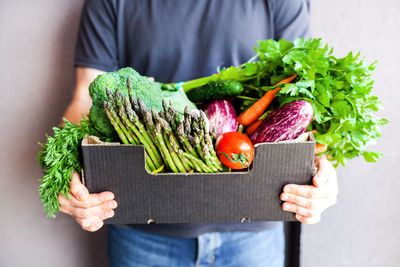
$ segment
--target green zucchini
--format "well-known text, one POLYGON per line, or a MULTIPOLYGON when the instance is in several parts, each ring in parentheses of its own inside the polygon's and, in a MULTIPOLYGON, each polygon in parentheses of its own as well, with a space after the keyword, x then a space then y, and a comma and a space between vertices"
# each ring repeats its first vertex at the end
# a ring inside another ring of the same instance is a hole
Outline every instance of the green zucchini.
POLYGON ((215 81, 210 81, 206 84, 200 87, 194 88, 187 92, 186 93, 190 101, 195 102, 206 102, 219 99, 223 99, 234 96, 240 95, 243 91, 243 87, 241 83, 237 81, 231 80, 213 80, 215 81))

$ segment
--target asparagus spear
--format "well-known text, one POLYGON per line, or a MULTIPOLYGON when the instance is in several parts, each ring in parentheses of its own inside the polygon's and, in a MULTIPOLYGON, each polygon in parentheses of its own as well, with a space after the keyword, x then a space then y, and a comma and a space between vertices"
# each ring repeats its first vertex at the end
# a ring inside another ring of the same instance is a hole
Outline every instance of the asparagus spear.
POLYGON ((146 142, 149 146, 153 153, 156 158, 157 162, 156 166, 160 167, 163 163, 163 159, 160 154, 152 139, 149 135, 147 131, 137 115, 131 108, 132 107, 128 106, 126 108, 127 115, 129 119, 137 128, 140 134, 142 135, 146 142))
POLYGON ((131 96, 130 100, 132 108, 139 116, 140 114, 140 110, 139 105, 136 98, 132 97, 131 96))
POLYGON ((200 111, 199 124, 201 129, 205 130, 203 131, 207 131, 209 130, 205 128, 207 128, 206 123, 207 118, 205 114, 201 109, 200 111))
POLYGON ((115 101, 118 108, 120 118, 127 128, 131 130, 134 134, 138 140, 138 143, 140 143, 144 145, 147 152, 156 167, 158 168, 162 166, 162 160, 160 156, 155 152, 155 148, 153 144, 147 142, 146 138, 144 138, 143 134, 147 133, 146 132, 142 132, 134 125, 132 123, 128 118, 127 116, 127 112, 126 108, 128 108, 132 111, 133 111, 130 107, 130 103, 128 99, 124 97, 123 93, 122 92, 119 88, 117 88, 114 97, 115 95, 115 101), (159 157, 156 156, 158 155, 159 157))
POLYGON ((166 115, 165 112, 161 111, 159 113, 159 117, 160 117, 165 120, 166 119, 166 115))
POLYGON ((193 143, 194 147, 196 150, 198 154, 203 161, 205 161, 205 158, 201 148, 200 141, 200 140, 197 134, 195 133, 193 137, 193 143))
POLYGON ((167 103, 166 99, 162 99, 162 106, 164 111, 167 111, 169 107, 168 103, 167 103))
POLYGON ((190 134, 191 130, 191 115, 189 111, 189 107, 187 105, 184 110, 184 117, 183 121, 184 125, 183 124, 184 128, 184 133, 186 134, 190 134))
POLYGON ((164 130, 164 139, 168 139, 166 141, 168 147, 169 145, 172 150, 172 152, 170 152, 175 161, 177 167, 182 164, 185 170, 190 171, 192 170, 190 166, 189 165, 187 158, 183 157, 179 157, 178 152, 180 148, 179 143, 174 134, 172 130, 166 121, 160 118, 159 120, 164 130))
POLYGON ((178 151, 180 156, 184 156, 192 160, 192 162, 196 162, 196 164, 200 167, 203 172, 212 173, 212 170, 201 160, 196 157, 192 156, 192 155, 185 152, 181 150, 178 151))
MULTIPOLYGON (((183 122, 180 122, 178 125, 176 133, 177 133, 177 137, 184 150, 185 151, 195 157, 198 158, 198 156, 197 154, 191 145, 187 137, 184 132, 183 127, 183 122)), ((191 162, 196 170, 200 172, 203 172, 199 165, 195 162, 191 160, 191 162)))
POLYGON ((117 108, 115 98, 115 97, 111 90, 107 87, 105 87, 106 93, 110 103, 114 109, 115 111, 117 108))
POLYGON ((185 167, 180 158, 175 152, 172 146, 169 141, 169 136, 165 133, 167 132, 163 132, 163 136, 164 140, 172 159, 173 160, 175 165, 179 171, 181 173, 187 172, 186 171, 185 167))
MULTIPOLYGON (((116 124, 114 125, 113 123, 113 125, 117 132, 118 134, 117 128, 121 129, 121 130, 124 134, 124 135, 128 140, 127 142, 126 139, 120 139, 122 140, 124 144, 136 144, 133 138, 119 118, 110 102, 105 102, 105 110, 110 119, 111 122, 111 120, 116 124)), ((156 167, 150 158, 145 154, 145 157, 146 163, 151 172, 157 169, 156 167)))
POLYGON ((164 112, 163 110, 162 114, 165 115, 161 117, 166 120, 169 124, 173 131, 174 132, 176 132, 177 125, 180 121, 179 117, 177 113, 170 102, 168 105, 167 102, 164 98, 162 102, 164 112))
POLYGON ((145 159, 146 165, 145 163, 145 168, 148 172, 152 172, 156 170, 157 170, 157 168, 154 164, 151 159, 145 151, 145 159))
POLYGON ((205 161, 208 166, 215 172, 218 172, 219 168, 215 165, 211 159, 211 156, 210 155, 208 146, 202 146, 203 153, 205 157, 205 161))
MULTIPOLYGON (((161 155, 164 162, 166 162, 166 155, 165 155, 161 145, 157 139, 155 135, 155 126, 153 122, 152 116, 150 111, 146 111, 143 120, 144 118, 144 124, 146 129, 150 136, 150 137, 155 145, 156 145, 161 155)), ((154 112, 156 112, 155 110, 154 112)))
POLYGON ((108 112, 113 119, 122 131, 128 140, 130 144, 134 144, 135 145, 139 144, 130 133, 123 123, 122 123, 115 110, 111 102, 107 102, 106 106, 105 107, 106 113, 108 109, 108 112))
POLYGON ((105 101, 104 104, 104 108, 107 115, 110 121, 117 133, 119 137, 124 144, 129 144, 129 142, 127 138, 118 124, 113 117, 109 110, 108 105, 112 105, 109 102, 105 101))
MULTIPOLYGON (((133 90, 132 87, 132 83, 130 78, 128 76, 126 83, 127 88, 129 97, 129 99, 135 99, 135 95, 133 90)), ((133 103, 132 104, 133 106, 133 103)))
POLYGON ((222 170, 222 165, 221 168, 215 163, 213 158, 212 158, 210 154, 209 147, 205 145, 205 144, 204 140, 201 140, 201 144, 202 150, 203 153, 205 158, 205 162, 214 172, 218 172, 218 170, 222 170))
POLYGON ((156 121, 154 129, 154 134, 160 146, 160 150, 161 150, 164 156, 164 159, 168 166, 173 172, 177 173, 179 172, 172 158, 164 141, 161 125, 158 121, 156 121))
POLYGON ((199 133, 200 129, 197 117, 196 116, 192 116, 191 122, 192 133, 199 133))
POLYGON ((118 88, 117 87, 114 93, 114 96, 115 102, 117 105, 118 107, 118 101, 121 102, 123 102, 124 95, 123 95, 122 91, 118 88))
POLYGON ((198 153, 201 157, 201 158, 213 172, 217 172, 219 170, 211 163, 208 147, 204 146, 203 149, 201 145, 201 140, 199 136, 196 134, 194 134, 194 139, 193 137, 195 147, 198 153))
POLYGON ((209 151, 210 157, 211 162, 220 170, 224 169, 223 168, 222 164, 217 156, 213 146, 212 143, 212 139, 209 132, 207 128, 206 122, 207 118, 205 113, 201 110, 200 109, 200 114, 199 125, 201 130, 200 131, 199 136, 201 140, 201 143, 202 147, 207 146, 209 151))
POLYGON ((196 152, 193 148, 184 132, 184 129, 183 122, 182 122, 178 124, 177 131, 177 136, 180 142, 184 148, 186 152, 187 152, 196 157, 198 156, 196 152))
MULTIPOLYGON (((107 94, 113 109, 114 109, 116 115, 117 113, 118 108, 119 110, 117 103, 117 99, 119 99, 118 92, 118 90, 121 95, 123 93, 117 88, 116 92, 114 95, 106 86, 106 92, 107 94)), ((138 139, 132 131, 128 128, 126 128, 128 132, 129 133, 128 138, 131 144, 137 145, 141 143, 139 141, 138 139), (131 140, 133 139, 134 141, 131 140)), ((117 116, 118 118, 118 115, 117 116)))
POLYGON ((138 129, 128 118, 126 112, 124 108, 118 100, 119 110, 119 114, 122 120, 125 124, 127 128, 131 129, 139 140, 140 143, 144 145, 146 151, 153 162, 157 169, 162 166, 162 161, 159 161, 159 160, 156 155, 155 150, 156 152, 154 145, 148 143, 141 132, 138 129))
POLYGON ((205 141, 205 146, 208 146, 212 163, 218 168, 218 170, 222 171, 223 170, 223 166, 221 162, 217 156, 217 155, 212 144, 212 140, 210 136, 209 135, 204 135, 206 136, 205 141), (207 137, 208 136, 208 139, 207 137))
MULTIPOLYGON (((145 127, 151 138, 154 144, 156 144, 159 148, 160 149, 158 142, 154 135, 155 130, 155 126, 154 125, 152 116, 150 111, 145 111, 143 119, 145 127)), ((155 109, 154 112, 156 112, 155 109)), ((161 153, 161 150, 160 151, 161 153)))
POLYGON ((137 99, 138 107, 138 113, 137 113, 140 118, 143 119, 145 115, 145 112, 149 111, 148 110, 148 109, 145 103, 138 97, 137 99))
POLYGON ((173 131, 176 132, 177 128, 177 121, 175 117, 174 119, 174 115, 171 109, 169 109, 163 113, 165 113, 165 118, 166 120, 170 125, 173 131))
POLYGON ((181 120, 179 115, 177 111, 174 108, 171 103, 170 101, 170 107, 169 109, 172 117, 174 121, 174 124, 176 127, 178 123, 179 124, 181 120))

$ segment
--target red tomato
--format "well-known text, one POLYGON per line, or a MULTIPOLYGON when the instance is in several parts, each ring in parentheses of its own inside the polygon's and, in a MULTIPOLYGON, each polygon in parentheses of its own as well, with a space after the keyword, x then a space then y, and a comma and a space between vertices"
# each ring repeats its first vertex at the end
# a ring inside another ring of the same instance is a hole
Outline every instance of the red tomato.
POLYGON ((253 159, 254 153, 254 147, 252 143, 249 138, 245 135, 239 132, 228 132, 222 134, 217 138, 216 145, 216 150, 218 157, 224 165, 232 169, 243 169, 248 167, 251 163, 253 159))

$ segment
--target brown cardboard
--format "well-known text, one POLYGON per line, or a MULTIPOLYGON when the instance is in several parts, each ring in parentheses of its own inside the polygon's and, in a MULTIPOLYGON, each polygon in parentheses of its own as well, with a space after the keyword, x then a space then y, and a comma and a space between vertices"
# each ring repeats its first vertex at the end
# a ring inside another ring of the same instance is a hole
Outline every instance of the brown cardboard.
POLYGON ((310 133, 307 141, 256 144, 255 149, 254 161, 249 171, 239 172, 206 174, 200 173, 185 173, 179 174, 169 173, 149 174, 144 167, 144 146, 123 145, 98 142, 90 138, 85 138, 82 145, 85 180, 86 185, 91 193, 101 192, 107 190, 112 191, 118 204, 114 217, 104 222, 111 224, 173 223, 203 223, 258 221, 295 221, 294 214, 282 211, 279 196, 284 185, 289 183, 302 184, 310 184, 313 172, 313 164, 315 141, 310 133))

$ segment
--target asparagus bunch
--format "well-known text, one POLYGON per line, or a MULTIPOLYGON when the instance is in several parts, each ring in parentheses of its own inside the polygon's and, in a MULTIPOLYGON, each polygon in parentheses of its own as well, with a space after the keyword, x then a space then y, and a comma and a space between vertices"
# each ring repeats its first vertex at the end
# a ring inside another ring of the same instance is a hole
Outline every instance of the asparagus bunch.
POLYGON ((164 171, 168 169, 176 173, 193 172, 193 171, 210 173, 215 172, 222 171, 223 167, 217 156, 213 146, 213 141, 212 136, 206 126, 206 116, 201 110, 199 114, 191 112, 186 108, 182 120, 172 105, 163 100, 163 111, 149 110, 140 98, 135 98, 128 78, 127 85, 129 96, 124 96, 121 90, 117 89, 114 94, 107 88, 106 89, 109 100, 104 102, 104 108, 109 119, 124 144, 144 145, 145 149, 146 169, 151 172, 155 172, 164 171))

